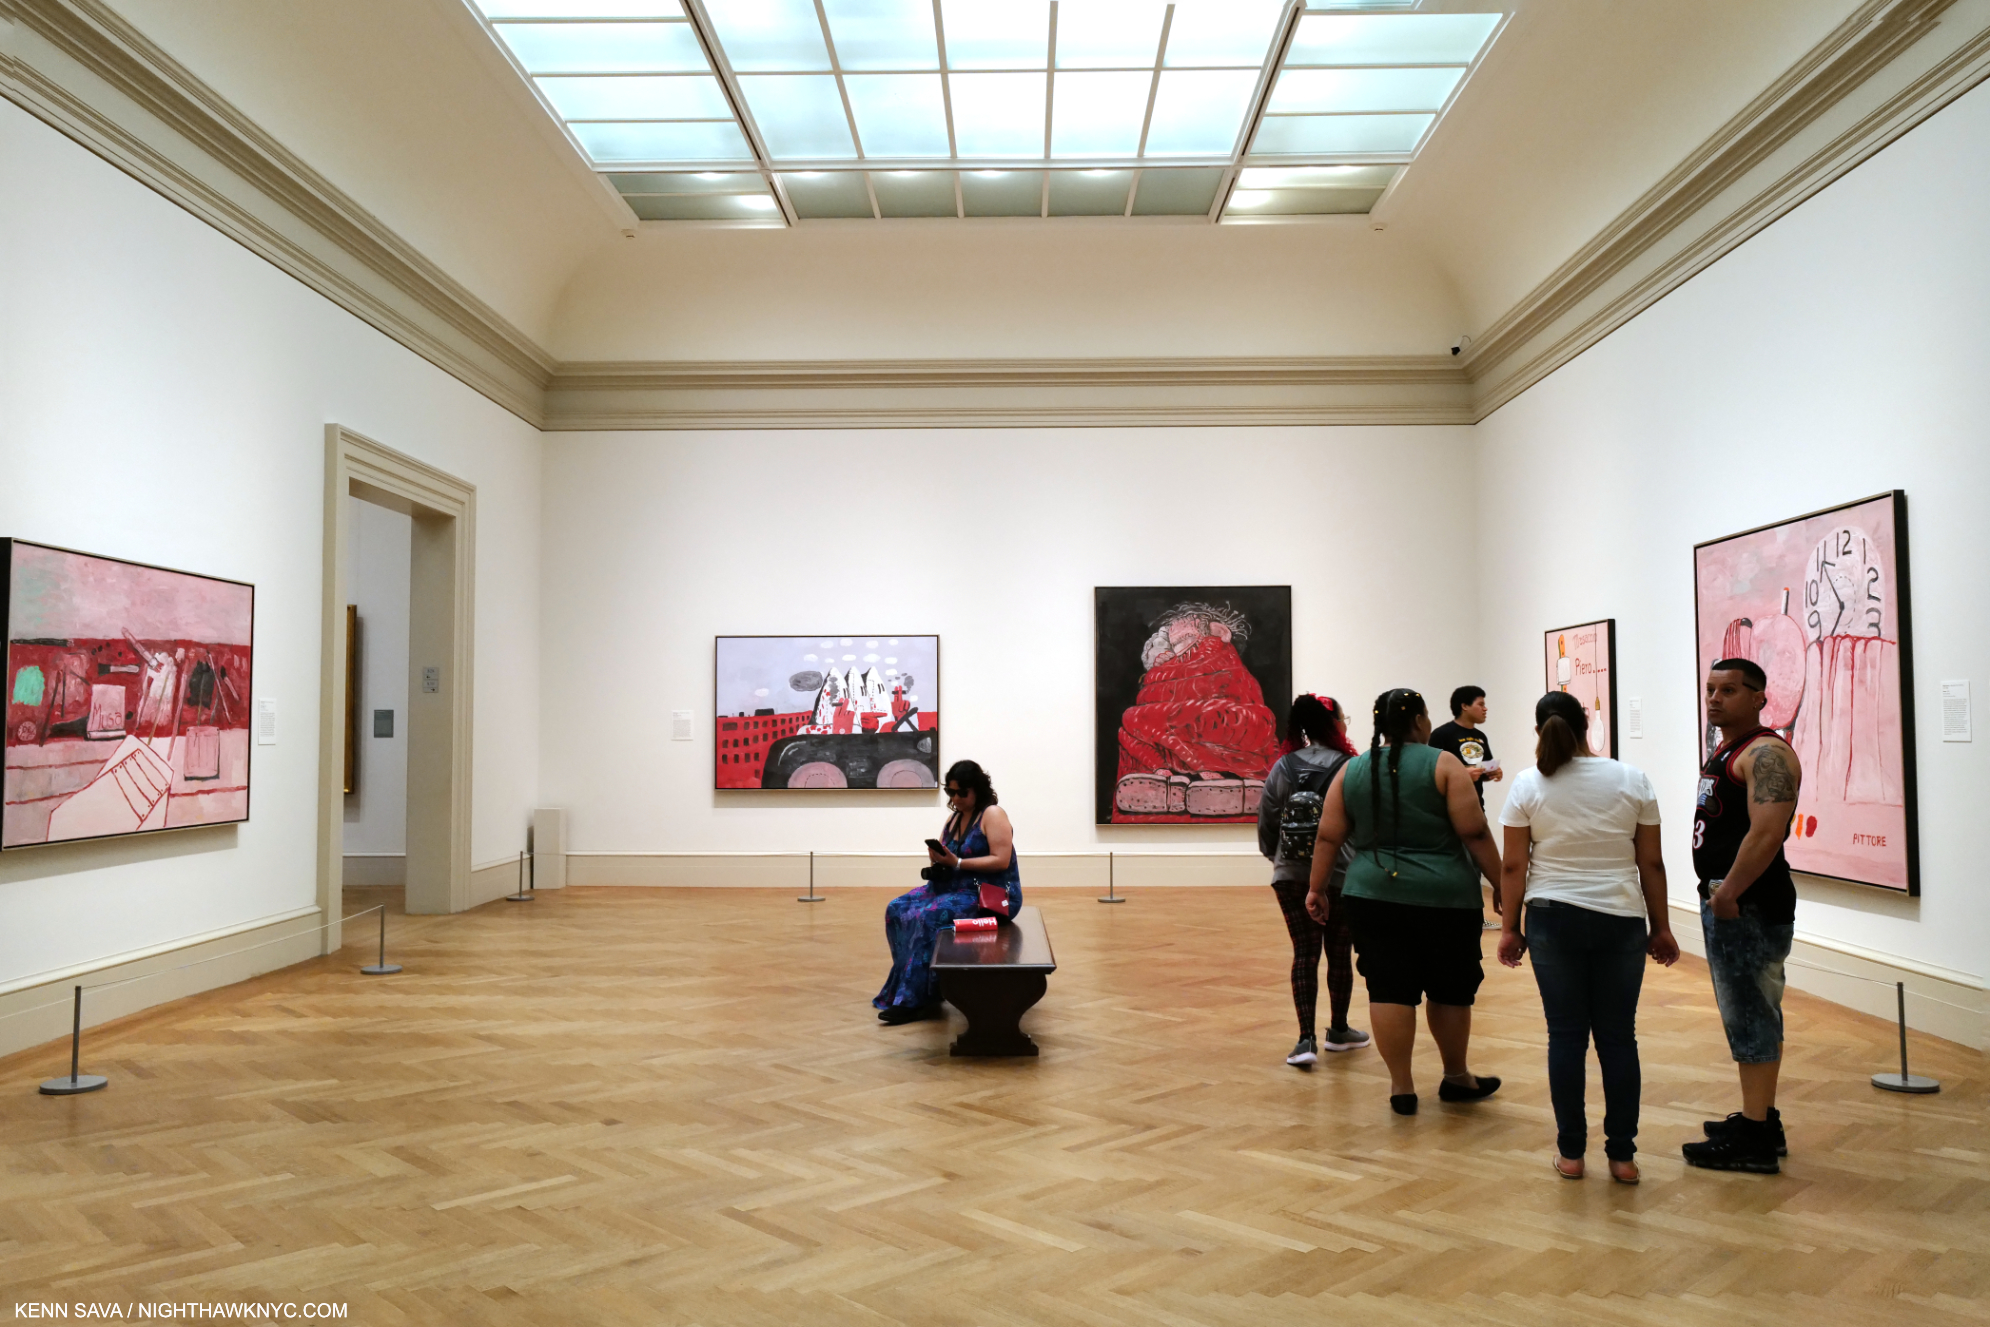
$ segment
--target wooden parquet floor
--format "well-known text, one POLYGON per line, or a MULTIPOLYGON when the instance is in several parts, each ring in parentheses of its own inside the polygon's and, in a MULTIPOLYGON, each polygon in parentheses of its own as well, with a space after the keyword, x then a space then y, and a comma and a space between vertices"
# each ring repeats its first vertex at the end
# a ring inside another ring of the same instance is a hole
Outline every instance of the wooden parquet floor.
POLYGON ((1112 909, 1077 891, 1037 891, 1062 966, 1025 1024, 1044 1049, 1038 1061, 961 1061, 945 1054, 960 1021, 881 1029, 865 1003, 883 976, 882 891, 844 891, 805 907, 789 891, 576 889, 453 917, 394 919, 395 978, 358 975, 372 931, 359 925, 346 952, 86 1033, 84 1068, 111 1076, 106 1093, 42 1099, 33 1085, 68 1067, 60 1045, 0 1060, 0 1303, 333 1301, 357 1324, 1143 1324, 1155 1327, 1286 1324, 1983 1324, 1990 1321, 1990 1156, 1980 1055, 1918 1038, 1919 1069, 1945 1081, 1936 1098, 1889 1097, 1867 1085, 1893 1054, 1889 1025, 1792 992, 1784 1103, 1793 1153, 1779 1178, 1686 1171, 1676 1149, 1736 1097, 1703 966, 1649 974, 1643 1006, 1645 1184, 1610 1185, 1594 1140, 1590 1180, 1553 1176, 1542 1020, 1530 974, 1491 967, 1475 1036, 1477 1068, 1506 1077, 1499 1096, 1474 1108, 1436 1105, 1434 1057, 1419 1064, 1427 1103, 1418 1118, 1392 1117, 1374 1051, 1335 1056, 1310 1075, 1283 1066, 1291 1040, 1286 943, 1270 890, 1152 890, 1112 909))

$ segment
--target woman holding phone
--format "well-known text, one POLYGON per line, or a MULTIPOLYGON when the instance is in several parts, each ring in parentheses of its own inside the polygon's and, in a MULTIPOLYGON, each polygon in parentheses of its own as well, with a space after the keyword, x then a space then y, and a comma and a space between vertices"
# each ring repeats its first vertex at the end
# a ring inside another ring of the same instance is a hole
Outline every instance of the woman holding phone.
POLYGON ((881 1023, 895 1025, 937 1017, 941 1006, 930 961, 938 931, 962 917, 995 914, 1014 918, 1022 902, 1011 822, 1000 806, 988 775, 976 762, 963 760, 950 767, 943 783, 951 812, 938 840, 927 840, 930 862, 925 883, 887 905, 886 932, 894 964, 873 1003, 881 1023))

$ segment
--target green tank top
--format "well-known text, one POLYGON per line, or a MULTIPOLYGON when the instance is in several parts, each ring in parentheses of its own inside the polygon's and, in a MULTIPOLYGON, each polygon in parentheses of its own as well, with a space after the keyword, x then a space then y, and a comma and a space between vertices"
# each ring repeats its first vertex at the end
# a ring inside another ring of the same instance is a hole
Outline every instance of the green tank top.
POLYGON ((1354 860, 1347 869, 1344 894, 1417 906, 1480 909, 1479 874, 1451 823, 1447 803, 1435 784, 1435 770, 1441 753, 1425 744, 1403 745, 1398 766, 1399 805, 1392 793, 1388 766, 1389 748, 1364 754, 1349 762, 1342 777, 1345 808, 1353 829, 1354 860), (1381 783, 1379 833, 1372 788, 1379 772, 1381 783))

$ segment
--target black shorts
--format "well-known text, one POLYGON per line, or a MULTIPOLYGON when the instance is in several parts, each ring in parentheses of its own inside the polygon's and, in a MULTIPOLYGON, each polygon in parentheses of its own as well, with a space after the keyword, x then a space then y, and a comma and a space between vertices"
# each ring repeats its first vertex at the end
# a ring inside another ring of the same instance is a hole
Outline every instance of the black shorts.
POLYGON ((1357 958, 1357 971, 1364 976, 1369 1002, 1417 1006, 1426 994, 1434 1004, 1471 1007, 1484 976, 1481 945, 1482 909, 1426 907, 1345 895, 1357 958))

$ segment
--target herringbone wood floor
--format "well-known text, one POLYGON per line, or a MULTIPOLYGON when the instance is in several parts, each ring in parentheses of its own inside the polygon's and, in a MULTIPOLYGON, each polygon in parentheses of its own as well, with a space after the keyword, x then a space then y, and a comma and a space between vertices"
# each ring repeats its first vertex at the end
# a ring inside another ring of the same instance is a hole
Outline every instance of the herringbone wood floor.
POLYGON ((1038 891, 1062 968, 1026 1025, 1044 1048, 1040 1061, 963 1062, 944 1053, 956 1024, 880 1029, 866 1004, 884 969, 880 891, 844 891, 805 907, 784 891, 572 890, 450 918, 395 918, 396 978, 356 973, 372 931, 360 926, 347 952, 89 1032, 84 1068, 112 1076, 108 1092, 70 1100, 37 1097, 34 1082, 67 1068, 62 1046, 0 1060, 0 1300, 343 1300, 354 1323, 1101 1324, 1433 1323, 1788 1324, 1990 1322, 1990 1153, 1979 1055, 1922 1039, 1918 1067, 1945 1080, 1940 1097, 1893 1098, 1866 1083, 1892 1054, 1889 1026, 1792 993, 1785 1101, 1793 1155, 1777 1179, 1685 1171, 1676 1147, 1734 1104, 1733 1078, 1700 964, 1650 972, 1643 1004, 1645 1184, 1579 1183, 1552 1175, 1541 1016, 1530 976, 1494 966, 1479 1008, 1476 1066, 1508 1080, 1491 1102, 1393 1118, 1373 1051, 1334 1057, 1311 1075, 1290 1070, 1285 940, 1270 890, 1153 890, 1111 909, 1078 892, 1038 891))

